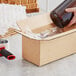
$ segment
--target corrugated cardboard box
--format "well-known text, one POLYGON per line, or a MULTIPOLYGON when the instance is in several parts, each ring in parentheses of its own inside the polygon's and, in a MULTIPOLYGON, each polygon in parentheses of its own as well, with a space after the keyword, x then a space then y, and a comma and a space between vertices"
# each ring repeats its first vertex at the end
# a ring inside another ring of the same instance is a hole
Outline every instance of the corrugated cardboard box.
POLYGON ((7 30, 9 31, 4 34, 6 35, 0 35, 0 38, 7 38, 12 36, 16 34, 17 34, 16 29, 10 28, 7 30))
POLYGON ((43 65, 48 63, 59 59, 75 53, 76 51, 76 29, 74 29, 75 27, 76 26, 72 27, 63 29, 67 32, 63 32, 50 37, 48 39, 44 40, 37 40, 26 37, 24 32, 25 30, 25 26, 26 26, 28 25, 34 33, 38 33, 45 30, 49 28, 52 28, 53 27, 51 23, 52 23, 51 19, 50 18, 50 14, 48 13, 46 14, 41 15, 28 18, 24 20, 22 20, 18 22, 17 23, 21 30, 23 31, 20 31, 22 32, 16 31, 22 35, 22 55, 24 59, 29 61, 39 66, 43 65))

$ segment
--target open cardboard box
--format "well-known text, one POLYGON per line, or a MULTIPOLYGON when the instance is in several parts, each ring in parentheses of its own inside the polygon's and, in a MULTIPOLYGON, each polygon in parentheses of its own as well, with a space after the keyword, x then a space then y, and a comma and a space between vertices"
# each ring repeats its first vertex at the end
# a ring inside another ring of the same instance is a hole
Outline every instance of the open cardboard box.
POLYGON ((28 18, 24 20, 18 21, 17 23, 21 30, 22 31, 16 31, 22 35, 22 54, 23 58, 39 66, 43 65, 48 63, 59 59, 75 53, 76 51, 76 31, 75 26, 70 27, 70 28, 68 27, 64 28, 64 32, 57 34, 53 36, 48 37, 46 40, 37 40, 26 37, 24 30, 25 32, 25 26, 27 26, 27 24, 34 33, 39 33, 47 29, 54 27, 52 24, 52 22, 50 18, 50 14, 48 13, 45 14, 36 16, 35 16, 28 18))
POLYGON ((10 28, 7 30, 9 31, 4 34, 6 35, 0 35, 0 39, 5 38, 11 37, 12 36, 16 34, 17 34, 16 29, 10 28))

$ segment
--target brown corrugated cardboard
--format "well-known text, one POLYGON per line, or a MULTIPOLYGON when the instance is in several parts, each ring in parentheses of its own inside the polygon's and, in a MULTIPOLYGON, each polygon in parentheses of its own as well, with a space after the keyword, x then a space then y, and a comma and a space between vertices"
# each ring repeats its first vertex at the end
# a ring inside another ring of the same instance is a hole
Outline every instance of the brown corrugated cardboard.
POLYGON ((16 29, 10 28, 9 28, 7 33, 4 35, 0 35, 0 38, 5 38, 10 37, 16 34, 17 34, 16 29))
POLYGON ((45 40, 39 40, 33 39, 26 37, 25 32, 24 34, 25 30, 25 26, 26 26, 28 25, 32 31, 32 32, 36 33, 40 33, 42 31, 46 30, 46 29, 54 27, 52 24, 52 22, 50 18, 50 14, 48 13, 46 14, 40 15, 28 18, 24 20, 18 21, 17 23, 21 30, 21 31, 22 32, 16 31, 22 35, 22 54, 23 58, 39 66, 43 65, 48 63, 59 59, 75 53, 76 51, 76 30, 74 26, 73 26, 69 28, 67 27, 68 28, 64 28, 64 32, 57 34, 53 36, 49 37, 45 40))

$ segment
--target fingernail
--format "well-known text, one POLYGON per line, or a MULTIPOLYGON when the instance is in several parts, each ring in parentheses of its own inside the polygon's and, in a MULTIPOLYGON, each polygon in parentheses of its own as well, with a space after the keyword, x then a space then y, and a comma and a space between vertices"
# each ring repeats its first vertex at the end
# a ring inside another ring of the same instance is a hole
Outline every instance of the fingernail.
POLYGON ((65 9, 65 11, 68 11, 68 9, 65 9))

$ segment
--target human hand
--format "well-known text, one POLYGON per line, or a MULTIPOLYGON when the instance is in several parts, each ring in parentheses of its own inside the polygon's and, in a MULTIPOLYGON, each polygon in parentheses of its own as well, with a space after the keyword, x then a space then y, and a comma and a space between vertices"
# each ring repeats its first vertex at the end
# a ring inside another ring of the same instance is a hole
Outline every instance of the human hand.
POLYGON ((64 11, 69 12, 73 12, 74 14, 74 16, 68 25, 68 27, 69 27, 75 23, 76 23, 76 7, 72 7, 74 8, 68 8, 64 11))

